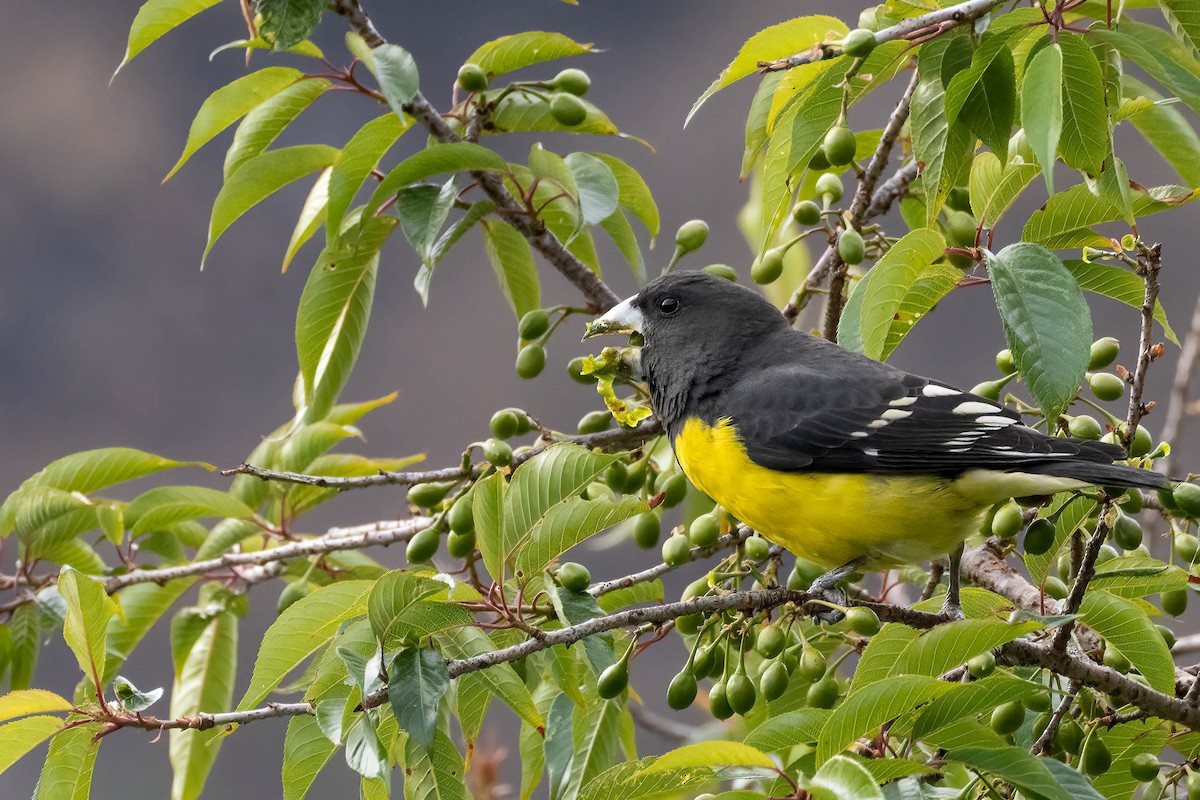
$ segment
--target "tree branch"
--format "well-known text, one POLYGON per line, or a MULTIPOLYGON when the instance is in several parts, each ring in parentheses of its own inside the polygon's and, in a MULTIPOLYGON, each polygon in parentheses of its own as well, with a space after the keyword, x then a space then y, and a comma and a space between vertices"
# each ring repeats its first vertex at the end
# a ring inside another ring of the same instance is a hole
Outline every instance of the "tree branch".
POLYGON ((1141 325, 1139 341, 1139 354, 1131 386, 1127 419, 1126 446, 1131 447, 1139 423, 1148 410, 1142 401, 1148 368, 1154 356, 1153 334, 1154 314, 1159 293, 1158 275, 1161 268, 1161 245, 1157 243, 1149 246, 1140 246, 1137 258, 1137 271, 1145 285, 1144 301, 1141 310, 1141 325))

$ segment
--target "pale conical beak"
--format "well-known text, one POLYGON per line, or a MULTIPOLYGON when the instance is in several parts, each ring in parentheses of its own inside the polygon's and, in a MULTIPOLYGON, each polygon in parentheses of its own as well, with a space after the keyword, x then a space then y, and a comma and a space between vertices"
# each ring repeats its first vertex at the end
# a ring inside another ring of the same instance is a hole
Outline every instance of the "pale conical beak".
POLYGON ((592 322, 587 324, 584 340, 599 335, 617 333, 642 333, 644 318, 642 312, 634 304, 635 296, 626 299, 592 322))

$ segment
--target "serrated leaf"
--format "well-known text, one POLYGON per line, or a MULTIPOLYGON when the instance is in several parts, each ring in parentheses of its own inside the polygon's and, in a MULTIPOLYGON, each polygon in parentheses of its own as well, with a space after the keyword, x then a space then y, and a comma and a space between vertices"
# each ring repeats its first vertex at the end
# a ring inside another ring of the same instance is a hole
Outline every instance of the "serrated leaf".
POLYGON ((574 714, 574 747, 569 772, 564 780, 564 790, 561 796, 562 800, 575 800, 586 786, 620 759, 622 718, 627 722, 629 713, 623 702, 612 700, 601 700, 574 714))
POLYGON ((114 72, 114 76, 130 61, 158 39, 195 15, 219 3, 222 0, 148 0, 139 9, 129 32, 126 50, 123 59, 114 72))
MULTIPOLYGON (((704 765, 664 769, 656 769, 657 757, 648 757, 637 761, 631 761, 615 765, 602 773, 587 785, 579 795, 579 800, 655 800, 679 797, 683 791, 692 796, 697 791, 710 787, 718 781, 718 774, 704 765)), ((706 742, 715 745, 737 744, 730 742, 706 742)))
POLYGON ((1160 95, 1132 76, 1127 75, 1122 78, 1126 99, 1147 98, 1152 102, 1130 119, 1136 129, 1179 175, 1187 185, 1193 187, 1200 186, 1200 138, 1188 120, 1171 104, 1160 95))
POLYGON ((1142 597, 1167 591, 1185 589, 1188 584, 1188 572, 1177 566, 1168 564, 1152 557, 1132 551, 1128 554, 1114 558, 1097 567, 1095 577, 1089 587, 1104 589, 1117 596, 1128 598, 1142 597))
POLYGON ((453 206, 457 191, 453 177, 440 187, 432 185, 418 185, 404 188, 399 191, 396 206, 396 214, 399 218, 402 231, 424 265, 431 263, 433 246, 453 206))
MULTIPOLYGON (((227 711, 232 701, 237 665, 238 618, 232 612, 222 611, 211 617, 182 660, 175 663, 176 676, 171 696, 170 715, 174 718, 193 716, 203 711, 211 713, 227 711)), ((191 730, 170 730, 169 756, 173 771, 172 800, 192 800, 199 797, 214 764, 224 738, 224 731, 219 727, 205 731, 191 730)))
POLYGON ((389 171, 374 192, 363 213, 364 218, 374 215, 380 206, 393 197, 404 187, 434 175, 449 172, 492 171, 505 171, 509 167, 503 158, 489 149, 473 143, 458 142, 434 144, 405 159, 389 171))
POLYGON ((597 225, 618 210, 620 188, 613 172, 605 162, 589 154, 576 152, 565 157, 564 161, 574 179, 578 192, 578 199, 583 225, 597 225))
POLYGON ((925 196, 926 227, 934 227, 942 204, 974 150, 974 137, 963 124, 950 124, 946 109, 946 90, 943 76, 953 74, 967 68, 970 62, 970 43, 962 36, 946 36, 934 40, 920 50, 918 57, 919 84, 914 92, 910 106, 910 124, 914 158, 920 167, 925 196))
POLYGON ((154 488, 140 495, 126 507, 125 514, 131 525, 131 535, 136 537, 159 530, 185 520, 207 517, 253 519, 254 511, 228 493, 204 487, 190 486, 167 486, 154 488))
POLYGON ((367 601, 368 620, 377 639, 384 639, 395 622, 411 613, 416 604, 435 595, 446 591, 446 586, 440 582, 414 574, 406 570, 398 569, 389 572, 377 580, 372 588, 367 601))
POLYGON ((551 507, 529 533, 515 547, 513 559, 518 577, 539 574, 544 566, 590 537, 646 510, 646 502, 637 496, 624 498, 615 502, 606 499, 590 500, 575 498, 551 507))
POLYGON ((1085 596, 1080 608, 1082 622, 1094 630, 1129 660, 1157 691, 1171 693, 1174 686, 1174 666, 1169 649, 1146 613, 1134 602, 1100 589, 1091 589, 1085 596))
MULTIPOLYGON (((979 79, 970 90, 957 113, 949 113, 952 123, 965 123, 1003 162, 1007 161, 1008 141, 1016 112, 1015 70, 1010 50, 1002 47, 980 74, 979 79)), ((947 89, 947 100, 948 112, 952 112, 950 106, 957 76, 947 89)))
POLYGON ((734 59, 694 103, 685 121, 685 126, 708 98, 720 90, 757 71, 759 60, 771 61, 800 53, 823 41, 843 38, 849 29, 837 18, 819 15, 797 18, 771 26, 758 32, 745 42, 734 59))
POLYGON ((496 76, 535 64, 590 52, 594 47, 590 44, 579 43, 560 33, 541 31, 530 31, 501 37, 483 44, 463 62, 481 67, 491 78, 496 76))
POLYGON ((1021 123, 1031 148, 1044 174, 1049 196, 1054 195, 1053 170, 1057 156, 1064 118, 1063 75, 1063 51, 1056 41, 1044 47, 1033 55, 1026 67, 1021 87, 1021 123))
POLYGON ((670 750, 659 757, 651 764, 640 770, 640 774, 650 774, 684 768, 720 766, 760 767, 767 769, 775 769, 775 761, 760 750, 748 744, 730 741, 715 740, 694 743, 670 750))
POLYGON ((1087 369, 1092 332, 1090 313, 1081 290, 1070 273, 1053 253, 1035 243, 1022 242, 1006 247, 997 254, 986 253, 988 271, 1008 342, 1019 371, 1048 419, 1055 419, 1072 401, 1087 369))
POLYGON ((1139 38, 1124 32, 1096 27, 1088 33, 1088 38, 1114 48, 1124 58, 1134 62, 1169 91, 1194 110, 1200 111, 1200 78, 1188 68, 1195 64, 1195 58, 1180 59, 1179 54, 1166 47, 1148 46, 1139 38))
MULTIPOLYGON (((537 708, 530 692, 511 664, 501 663, 475 673, 491 693, 502 699, 522 720, 538 729, 544 729, 546 722, 537 708)), ((464 627, 438 634, 439 650, 446 659, 462 659, 482 655, 495 649, 495 645, 480 629, 473 627, 464 627)))
MULTIPOLYGON (((299 70, 282 67, 268 67, 237 79, 215 91, 204 101, 192 122, 183 152, 180 157, 163 180, 168 180, 204 145, 232 124, 262 104, 295 84, 304 77, 299 70)), ((227 170, 226 181, 232 171, 227 170)))
POLYGON ((995 154, 983 151, 977 155, 972 162, 969 178, 969 188, 972 210, 980 225, 986 228, 994 228, 1021 193, 1036 177, 1041 168, 1036 164, 1024 164, 1014 160, 1003 166, 995 154))
MULTIPOLYGON (((509 487, 502 474, 497 473, 477 482, 471 493, 473 517, 475 524, 477 543, 486 569, 495 581, 502 582, 504 578, 504 559, 507 553, 504 512, 504 500, 509 487)), ((510 541, 516 541, 515 535, 510 541)))
POLYGON ((391 707, 401 729, 409 734, 409 739, 422 747, 427 748, 432 745, 437 725, 439 704, 449 687, 450 679, 444 659, 437 651, 427 648, 420 649, 408 648, 399 651, 392 659, 388 671, 388 695, 391 707))
POLYGON ((422 747, 410 737, 406 740, 404 748, 407 777, 404 784, 404 800, 472 800, 464 781, 466 768, 461 755, 447 733, 439 729, 435 734, 431 747, 422 747))
MULTIPOLYGON (((1064 264, 1082 289, 1096 293, 1138 309, 1143 306, 1145 295, 1145 285, 1137 275, 1119 266, 1079 260, 1065 260, 1064 264)), ((1173 344, 1180 345, 1179 341, 1168 321, 1161 302, 1156 302, 1154 318, 1163 328, 1164 333, 1173 344)))
POLYGON ((870 684, 848 696, 832 713, 821 731, 817 748, 817 760, 821 763, 826 762, 862 735, 879 727, 884 723, 927 702, 949 690, 952 686, 934 678, 918 675, 900 675, 870 684))
POLYGON ((848 757, 839 755, 822 761, 820 768, 814 773, 809 785, 810 793, 815 800, 841 800, 852 797, 858 800, 883 800, 882 791, 869 771, 859 763, 848 757))
POLYGON ((355 236, 352 232, 341 245, 325 249, 311 271, 300 301, 296 322, 296 346, 301 373, 302 403, 298 410, 300 419, 309 421, 322 418, 336 401, 357 359, 370 317, 380 250, 399 221, 390 217, 372 217, 364 220, 355 236))
POLYGON ((337 160, 340 151, 326 145, 297 145, 267 151, 246 161, 223 186, 214 202, 209 225, 208 236, 202 260, 202 266, 212 248, 224 232, 242 215, 275 192, 302 177, 330 166, 337 160))
POLYGON ((762 751, 771 752, 785 752, 796 745, 817 743, 822 728, 832 713, 826 709, 804 708, 770 717, 746 736, 745 743, 762 751))
POLYGON ((389 772, 390 763, 387 749, 379 739, 375 716, 369 712, 360 714, 351 726, 346 736, 345 757, 348 766, 365 779, 380 779, 389 772))
POLYGON ((326 8, 325 0, 256 0, 255 9, 262 18, 256 25, 258 34, 269 41, 273 41, 277 50, 285 50, 298 44, 309 38, 315 30, 326 8))
POLYGON ((566 783, 574 751, 574 717, 576 709, 568 695, 559 693, 550 705, 547 715, 547 728, 544 740, 544 762, 549 784, 548 793, 551 800, 560 800, 566 789, 566 783))
POLYGON ((897 659, 919 634, 915 629, 896 623, 886 623, 875 636, 871 638, 858 663, 850 689, 851 695, 876 681, 888 676, 897 659))
POLYGON ((1003 743, 992 732, 975 721, 967 719, 946 727, 927 737, 927 741, 948 749, 950 758, 961 762, 973 769, 994 773, 1027 794, 1052 800, 1082 800, 1062 787, 1057 778, 1044 763, 1050 760, 1037 758, 1022 748, 1003 743))
POLYGON ((310 715, 298 715, 289 721, 285 735, 282 768, 283 800, 302 800, 307 794, 318 774, 336 751, 336 746, 324 736, 315 717, 310 715))
POLYGON ((371 49, 372 63, 368 64, 378 80, 382 93, 395 114, 399 116, 405 116, 404 107, 413 100, 419 88, 419 75, 417 65, 411 54, 403 48, 395 44, 385 43, 371 49))
POLYGON ((575 125, 565 125, 559 122, 550 111, 549 103, 538 96, 524 92, 513 92, 500 99, 491 116, 492 125, 483 130, 484 136, 516 132, 559 132, 602 135, 619 135, 620 131, 603 111, 586 99, 578 98, 586 111, 584 120, 575 125))
MULTIPOLYGON (((860 331, 850 337, 861 343, 862 351, 867 357, 878 359, 882 357, 897 314, 904 300, 920 276, 933 262, 941 257, 946 245, 943 237, 937 230, 917 230, 909 233, 893 245, 869 272, 869 282, 857 288, 855 294, 862 291, 861 312, 857 315, 860 331)), ((839 343, 841 340, 841 326, 839 326, 839 343)))
POLYGON ((101 739, 94 738, 101 728, 99 723, 87 723, 55 735, 52 740, 39 777, 33 800, 88 800, 96 758, 101 739))
POLYGON ((965 663, 971 658, 1027 634, 1042 629, 1041 625, 1035 622, 1012 624, 1000 619, 963 619, 937 626, 924 632, 909 644, 901 654, 891 672, 892 677, 914 674, 935 677, 965 663))
POLYGON ((367 598, 373 586, 373 581, 354 580, 335 583, 318 589, 289 606, 267 630, 262 639, 249 686, 237 709, 246 710, 257 705, 301 662, 334 637, 341 622, 366 613, 367 598))
POLYGON ((8 623, 11 641, 9 656, 9 689, 14 690, 29 688, 37 664, 41 642, 41 622, 42 614, 35 602, 22 605, 15 609, 8 623))
POLYGON ((618 185, 620 205, 639 219, 651 234, 652 239, 658 235, 660 228, 660 215, 652 194, 644 179, 636 170, 624 161, 605 153, 593 153, 594 156, 605 163, 613 173, 618 185))
POLYGON ((6 721, 30 715, 70 711, 74 706, 70 701, 52 692, 41 689, 26 689, 13 691, 0 697, 0 722, 6 721))
POLYGON ((64 568, 57 585, 59 593, 66 602, 66 617, 64 623, 63 634, 67 644, 75 655, 80 668, 85 675, 98 682, 104 670, 106 648, 105 643, 107 626, 116 608, 101 584, 71 568, 64 568))
POLYGON ((599 224, 607 232, 630 266, 639 286, 645 284, 647 277, 644 259, 632 227, 623 210, 618 210, 599 224))
POLYGON ((61 730, 64 721, 61 717, 47 716, 30 716, 0 726, 0 774, 4 773, 7 769, 40 744, 61 730))
POLYGON ((328 186, 327 230, 327 242, 333 243, 340 234, 344 218, 363 182, 411 124, 410 117, 387 114, 367 123, 355 133, 343 148, 341 156, 333 167, 328 186))
MULTIPOLYGON (((884 361, 889 357, 917 323, 947 295, 957 287, 963 276, 962 270, 943 262, 929 265, 922 269, 901 300, 889 327, 879 358, 884 361)), ((854 287, 843 313, 838 334, 839 344, 850 350, 862 352, 863 345, 861 339, 862 323, 861 319, 869 293, 863 290, 872 282, 873 271, 869 271, 854 287)))
MULTIPOLYGON (((1087 246, 1110 247, 1111 241, 1089 229, 1092 226, 1122 219, 1125 211, 1095 194, 1086 184, 1079 184, 1056 194, 1040 209, 1032 214, 1021 235, 1026 241, 1038 243, 1052 250, 1087 246)), ((1139 218, 1191 202, 1198 192, 1181 186, 1165 185, 1137 192, 1132 200, 1132 212, 1139 218)))
POLYGON ((931 733, 967 717, 989 711, 1004 703, 1022 699, 1036 693, 1036 685, 1002 671, 998 671, 992 675, 968 684, 957 686, 954 690, 934 699, 923 708, 912 727, 912 735, 916 738, 922 738, 931 733))
POLYGON ((1105 105, 1103 76, 1097 58, 1089 45, 1078 35, 1065 33, 1057 40, 1062 52, 1062 130, 1058 152, 1069 166, 1094 175, 1099 173, 1111 149, 1107 112, 1105 105))
POLYGON ((540 286, 529 243, 521 233, 506 223, 500 221, 484 220, 480 224, 484 239, 485 250, 503 294, 518 319, 529 311, 540 307, 540 286))

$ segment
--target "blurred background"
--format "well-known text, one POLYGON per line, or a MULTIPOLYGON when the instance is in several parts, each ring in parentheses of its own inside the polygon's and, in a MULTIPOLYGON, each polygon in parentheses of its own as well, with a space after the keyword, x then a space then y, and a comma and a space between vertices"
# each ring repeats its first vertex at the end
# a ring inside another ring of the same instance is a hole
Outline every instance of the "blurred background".
MULTIPOLYGON (((310 245, 282 275, 280 259, 310 181, 301 181, 253 210, 218 242, 203 273, 198 264, 231 130, 203 150, 165 187, 159 183, 181 151, 191 118, 207 94, 245 72, 241 50, 207 58, 211 50, 246 33, 236 3, 225 2, 165 37, 136 59, 109 85, 139 3, 60 2, 8 4, 0 37, 0 235, 4 264, 0 289, 0 491, 6 493, 54 458, 93 447, 126 445, 177 458, 234 466, 268 433, 291 416, 295 307, 317 247, 310 245)), ((828 13, 854 25, 863 3, 769 0, 738 4, 716 0, 583 0, 579 7, 548 0, 499 3, 485 0, 368 0, 366 6, 387 38, 413 51, 426 95, 445 110, 458 66, 480 43, 500 35, 532 29, 558 30, 605 52, 572 61, 594 77, 590 97, 624 130, 650 141, 656 153, 630 140, 543 136, 551 148, 605 150, 628 160, 646 177, 661 207, 664 243, 646 255, 652 274, 667 260, 675 227, 696 216, 711 224, 709 244, 683 264, 729 263, 747 280, 751 255, 734 222, 748 189, 737 181, 745 116, 756 81, 752 77, 712 98, 686 130, 682 122, 692 103, 754 31, 797 15, 828 13)), ((398 235, 384 251, 370 331, 344 400, 365 400, 397 390, 399 399, 363 420, 367 440, 343 448, 381 457, 426 452, 428 467, 452 465, 466 443, 484 436, 495 408, 519 405, 562 431, 600 403, 595 393, 564 376, 566 360, 587 350, 570 330, 554 339, 544 376, 524 382, 513 373, 517 329, 475 236, 468 236, 438 269, 426 309, 411 286, 417 259, 398 235)), ((967 387, 996 375, 991 358, 1005 343, 988 289, 954 291, 899 349, 894 364, 967 387)), ((284 723, 265 722, 243 729, 223 748, 208 795, 277 797, 284 723)), ((171 785, 165 738, 129 731, 104 740, 91 797, 126 797, 132 785, 163 798, 171 785)), ((1141 234, 1164 243, 1163 304, 1182 337, 1200 284, 1194 261, 1195 206, 1148 218, 1141 234)), ((330 93, 295 122, 280 144, 323 141, 339 146, 379 110, 351 93, 330 93)), ((404 514, 404 491, 383 489, 336 500, 310 517, 306 532, 404 514)), ((651 649, 634 671, 634 687, 656 707, 685 654, 674 644, 651 649)), ((261 633, 273 620, 277 586, 261 586, 242 628, 236 699, 243 692, 261 633)), ((132 657, 124 673, 143 688, 171 683, 165 624, 132 657)), ((1117 145, 1132 178, 1147 186, 1179 181, 1138 137, 1123 134, 1117 145)), ((1137 312, 1107 301, 1094 304, 1097 332, 1125 340, 1121 361, 1132 366, 1137 312)), ((35 684, 69 694, 79 675, 59 636, 51 635, 35 684)), ((582 554, 598 579, 656 563, 658 551, 635 551, 629 543, 619 553, 582 554)), ((36 752, 0 777, 0 796, 29 796, 41 765, 36 752)), ((356 782, 338 755, 325 770, 311 797, 354 793, 356 782)), ((880 128, 900 86, 852 109, 851 126, 880 128)), ((1045 194, 1039 179, 996 236, 997 247, 1009 242, 1045 194)), ((1147 396, 1164 404, 1179 351, 1172 347, 1151 374, 1147 396)), ((328 15, 315 38, 335 62, 344 62, 342 20, 328 15)), ((543 303, 577 302, 577 293, 549 268, 541 265, 543 303)), ((607 279, 621 295, 636 289, 630 271, 611 248, 603 252, 607 279)), ((1198 468, 1194 435, 1175 443, 1179 473, 1198 468)), ((482 739, 476 759, 514 743, 503 725, 482 739)), ((197 471, 169 476, 168 481, 223 486, 221 479, 197 471)), ((423 145, 414 131, 389 156, 385 166, 423 145)), ((500 149, 521 160, 534 139, 523 135, 500 149)), ((639 732, 644 753, 665 749, 658 735, 639 732)), ((694 568, 672 578, 669 595, 701 571, 694 568)), ((525 73, 550 78, 565 64, 554 63, 525 73)), ((403 557, 398 551, 371 554, 392 565, 403 557)), ((1162 407, 1144 423, 1158 433, 1162 407)), ((251 68, 272 62, 258 52, 251 68)))

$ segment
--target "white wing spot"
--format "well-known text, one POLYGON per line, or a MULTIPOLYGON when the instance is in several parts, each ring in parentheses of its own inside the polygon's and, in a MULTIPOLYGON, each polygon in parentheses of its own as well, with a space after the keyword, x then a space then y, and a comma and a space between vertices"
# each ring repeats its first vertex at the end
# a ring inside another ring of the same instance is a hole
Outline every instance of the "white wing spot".
POLYGON ((906 396, 890 401, 888 406, 897 407, 903 407, 908 406, 916 402, 918 398, 914 396, 906 396))
POLYGON ((855 438, 864 438, 870 435, 865 431, 856 431, 852 433, 851 432, 851 436, 855 438))
POLYGON ((992 425, 1002 427, 1017 424, 1018 421, 1011 418, 1000 416, 981 416, 977 418, 976 422, 987 425, 992 425))
POLYGON ((922 388, 922 393, 927 397, 936 397, 951 396, 961 394, 961 392, 957 390, 933 384, 928 384, 922 388))
POLYGON ((893 421, 903 419, 912 415, 913 412, 899 409, 888 409, 882 413, 881 418, 885 420, 893 421))
POLYGON ((883 428, 889 424, 889 420, 882 419, 878 419, 869 423, 868 427, 875 429, 883 428))
POLYGON ((956 453, 965 453, 971 449, 968 447, 964 447, 962 448, 952 448, 949 452, 956 453))
POLYGON ((1001 409, 990 404, 974 401, 968 401, 959 404, 952 410, 954 414, 965 415, 977 415, 990 414, 1001 411, 1001 409))
POLYGON ((863 451, 865 455, 872 457, 877 457, 879 454, 879 450, 872 448, 864 448, 863 451))

